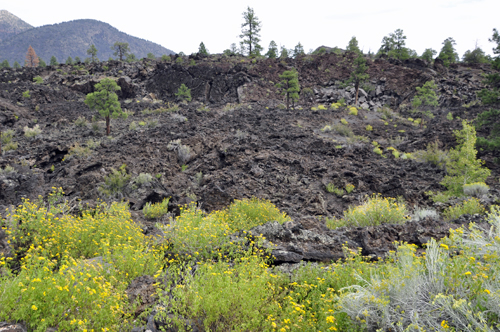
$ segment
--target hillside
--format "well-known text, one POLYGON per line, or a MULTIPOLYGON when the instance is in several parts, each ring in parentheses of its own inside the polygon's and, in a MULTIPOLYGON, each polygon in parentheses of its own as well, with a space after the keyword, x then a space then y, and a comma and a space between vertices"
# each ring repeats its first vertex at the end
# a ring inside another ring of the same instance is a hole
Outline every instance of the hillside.
POLYGON ((7 59, 11 65, 16 61, 22 65, 24 61, 27 50, 30 45, 35 49, 36 54, 40 57, 48 64, 51 57, 56 56, 58 62, 65 62, 70 55, 73 59, 77 56, 84 60, 87 56, 87 50, 91 44, 95 45, 98 51, 97 55, 100 60, 108 60, 110 57, 115 58, 111 47, 116 41, 128 43, 131 51, 138 58, 146 57, 148 53, 152 53, 158 57, 164 54, 172 54, 173 51, 152 42, 128 35, 120 31, 106 23, 95 20, 87 19, 82 19, 34 28, 23 32, 16 35, 7 40, 0 41, 0 60, 7 59))
MULTIPOLYGON (((500 275, 500 169, 497 152, 479 149, 477 156, 492 173, 464 195, 432 195, 447 190, 441 183, 454 162, 446 154, 457 146, 455 134, 494 105, 483 105, 476 94, 485 87, 484 74, 499 73, 488 64, 455 64, 444 68, 442 61, 376 59, 366 58, 369 77, 359 92, 359 106, 354 107, 355 89, 348 81, 356 54, 345 52, 281 59, 249 58, 237 56, 174 56, 169 60, 144 59, 133 63, 114 61, 40 68, 0 68, 0 130, 6 135, 0 160, 0 288, 0 326, 25 331, 75 330, 75 323, 79 329, 119 331, 330 331, 401 331, 405 329, 466 331, 468 323, 483 331, 498 331, 500 275), (83 101, 105 77, 119 84, 118 99, 127 117, 111 119, 111 135, 105 133, 105 121, 83 101), (295 68, 301 88, 298 103, 287 110, 277 85, 281 73, 295 68), (410 105, 418 88, 434 80, 438 105, 415 111, 410 105), (180 102, 175 94, 183 83, 191 90, 192 101, 180 102)), ((477 130, 477 136, 487 137, 489 126, 477 130)))
POLYGON ((0 42, 4 41, 20 33, 33 28, 34 27, 30 25, 6 10, 0 10, 0 42))

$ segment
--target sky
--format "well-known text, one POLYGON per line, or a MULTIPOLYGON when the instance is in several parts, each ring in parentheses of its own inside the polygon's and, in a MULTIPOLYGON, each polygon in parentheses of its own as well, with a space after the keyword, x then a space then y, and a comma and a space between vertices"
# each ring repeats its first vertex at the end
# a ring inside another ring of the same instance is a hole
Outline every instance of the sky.
POLYGON ((35 27, 80 19, 94 19, 105 22, 130 35, 154 42, 174 51, 190 54, 198 51, 199 46, 202 41, 210 53, 221 53, 233 43, 239 45, 243 15, 248 7, 252 8, 261 23, 261 44, 266 52, 271 40, 289 49, 293 48, 300 42, 306 52, 324 46, 345 48, 352 36, 356 37, 362 50, 375 52, 379 49, 383 37, 401 28, 407 37, 405 45, 421 54, 427 47, 439 51, 445 38, 452 37, 456 42, 456 49, 460 57, 468 50, 473 50, 476 44, 491 56, 493 44, 488 41, 494 28, 500 29, 498 17, 500 2, 496 0, 422 0, 418 1, 398 0, 341 0, 284 1, 280 0, 185 0, 141 1, 87 0, 76 3, 65 0, 0 0, 0 9, 5 9, 35 27))

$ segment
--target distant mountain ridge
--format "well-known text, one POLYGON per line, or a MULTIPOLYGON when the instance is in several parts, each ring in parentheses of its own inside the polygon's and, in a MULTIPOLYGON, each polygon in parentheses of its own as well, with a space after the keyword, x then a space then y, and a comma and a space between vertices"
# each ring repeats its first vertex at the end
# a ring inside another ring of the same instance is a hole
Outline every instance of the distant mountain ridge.
POLYGON ((32 26, 6 10, 0 10, 0 42, 8 39, 13 36, 17 35, 17 34, 22 32, 34 28, 32 26))
POLYGON ((23 66, 26 53, 30 44, 34 49, 36 54, 48 64, 51 57, 55 56, 59 63, 65 62, 68 57, 79 57, 83 60, 88 57, 86 52, 90 45, 94 44, 98 51, 97 56, 100 60, 107 60, 111 57, 116 58, 113 54, 112 45, 116 42, 124 42, 129 44, 130 52, 140 59, 151 53, 158 57, 164 54, 174 54, 174 52, 158 44, 126 34, 106 23, 90 19, 83 19, 26 29, 0 42, 0 61, 7 59, 11 67, 15 60, 23 66))

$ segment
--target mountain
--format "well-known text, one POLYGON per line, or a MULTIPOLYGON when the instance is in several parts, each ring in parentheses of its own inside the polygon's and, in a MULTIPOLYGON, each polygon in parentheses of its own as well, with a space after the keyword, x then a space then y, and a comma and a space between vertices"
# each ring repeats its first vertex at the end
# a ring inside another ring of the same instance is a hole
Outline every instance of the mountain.
POLYGON ((158 44, 135 37, 129 35, 120 31, 108 24, 100 21, 89 19, 83 19, 43 26, 26 30, 0 42, 0 61, 7 59, 11 65, 16 61, 23 65, 27 50, 30 45, 34 48, 36 54, 40 57, 48 64, 51 57, 55 56, 60 63, 65 61, 70 55, 73 59, 77 56, 83 60, 88 56, 86 52, 90 45, 94 44, 98 51, 97 56, 100 60, 108 60, 110 57, 117 58, 113 55, 114 51, 110 49, 115 42, 124 42, 129 44, 130 52, 134 54, 138 58, 146 57, 148 53, 152 53, 158 57, 164 54, 173 54, 174 52, 158 44))
POLYGON ((17 34, 33 28, 32 26, 6 10, 0 10, 0 42, 8 39, 13 36, 17 34))

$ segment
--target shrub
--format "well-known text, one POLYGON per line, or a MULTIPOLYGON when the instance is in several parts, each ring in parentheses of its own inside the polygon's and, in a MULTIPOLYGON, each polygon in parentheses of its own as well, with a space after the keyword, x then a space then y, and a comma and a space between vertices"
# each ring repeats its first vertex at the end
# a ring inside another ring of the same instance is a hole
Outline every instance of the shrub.
POLYGON ((63 161, 68 160, 72 157, 83 158, 90 156, 92 152, 90 148, 81 146, 80 145, 77 141, 70 149, 68 153, 64 156, 63 161))
MULTIPOLYGON (((191 90, 187 88, 188 87, 184 84, 180 84, 182 85, 179 87, 177 94, 176 92, 175 95, 178 99, 182 101, 189 102, 192 100, 191 94, 191 90)), ((177 58, 180 59, 182 58, 177 58)))
POLYGON ((374 128, 370 125, 368 125, 364 128, 368 131, 372 131, 373 129, 374 128))
POLYGON ((326 125, 320 130, 323 132, 329 132, 333 130, 332 126, 330 125, 326 125))
POLYGON ((355 186, 351 184, 347 184, 345 187, 346 192, 349 194, 355 189, 355 186))
POLYGON ((180 144, 177 149, 178 158, 181 163, 181 164, 185 164, 189 159, 191 155, 191 150, 189 146, 180 144))
POLYGON ((348 125, 347 119, 346 121, 343 117, 341 120, 341 123, 343 123, 341 124, 348 125))
POLYGON ((433 164, 437 166, 442 169, 445 168, 446 164, 448 160, 448 153, 439 149, 439 142, 435 141, 434 143, 429 143, 426 148, 426 150, 419 150, 412 153, 413 159, 420 162, 428 162, 433 164))
POLYGON ((358 111, 356 107, 352 106, 350 107, 349 108, 349 114, 352 115, 356 116, 358 115, 358 111))
POLYGON ((317 108, 319 109, 317 110, 327 110, 327 109, 323 104, 319 104, 317 108))
POLYGON ((330 106, 330 108, 335 110, 339 108, 341 105, 339 102, 335 102, 337 103, 332 103, 330 106))
POLYGON ((449 112, 446 117, 449 121, 451 121, 455 118, 453 118, 453 114, 450 112, 449 112))
POLYGON ((29 90, 25 90, 27 91, 23 92, 22 96, 24 97, 22 98, 28 98, 32 97, 30 96, 30 92, 29 90))
POLYGON ((489 190, 489 186, 487 185, 483 182, 476 182, 478 183, 465 184, 463 187, 464 194, 467 196, 471 196, 479 198, 487 194, 489 190))
POLYGON ((480 203, 478 199, 474 198, 471 198, 461 203, 451 206, 444 210, 443 215, 447 220, 451 220, 456 219, 465 214, 483 214, 485 211, 484 206, 480 203))
POLYGON ((122 191, 128 183, 130 179, 131 175, 127 174, 126 169, 126 165, 124 164, 118 169, 120 170, 111 169, 111 174, 110 174, 104 178, 105 183, 99 187, 98 191, 105 195, 110 196, 121 193, 122 191))
POLYGON ((87 122, 85 118, 86 117, 80 116, 75 120, 74 124, 77 126, 86 126, 87 122))
POLYGON ((379 155, 382 155, 383 153, 384 152, 380 149, 381 148, 377 146, 373 149, 373 153, 374 152, 379 155))
POLYGON ((16 172, 14 168, 12 166, 8 165, 6 165, 4 169, 0 168, 0 174, 5 174, 12 173, 16 172))
POLYGON ((339 134, 345 137, 353 137, 354 135, 354 134, 351 128, 347 125, 343 123, 339 123, 341 124, 334 124, 331 128, 339 134))
POLYGON ((136 122, 134 121, 132 121, 129 125, 129 130, 133 130, 134 131, 138 130, 138 127, 136 122))
POLYGON ((336 196, 341 197, 344 195, 344 191, 342 188, 338 188, 332 183, 328 183, 325 188, 328 193, 334 193, 336 196))
POLYGON ((439 215, 437 211, 433 209, 424 208, 420 208, 416 207, 414 211, 412 218, 413 220, 418 221, 423 220, 427 218, 435 219, 439 219, 439 215))
POLYGON ((414 108, 418 108, 422 106, 438 106, 438 101, 437 96, 435 90, 437 89, 437 85, 432 81, 428 81, 421 87, 416 88, 417 92, 416 96, 412 99, 412 105, 414 108))
POLYGON ((147 184, 151 182, 153 178, 151 174, 147 173, 140 173, 134 180, 135 183, 139 185, 142 185, 147 184))
MULTIPOLYGON (((361 205, 354 207, 350 207, 346 212, 345 210, 343 219, 338 221, 336 227, 340 227, 344 226, 351 227, 359 227, 374 226, 386 223, 389 224, 403 224, 407 219, 407 214, 408 214, 405 203, 401 202, 397 202, 394 198, 383 198, 378 195, 372 195, 361 205)), ((332 228, 332 223, 330 223, 330 227, 332 228)))
POLYGON ((171 198, 166 198, 161 201, 163 202, 151 204, 149 201, 143 208, 143 213, 146 218, 151 219, 155 219, 160 217, 168 213, 168 207, 169 199, 171 198))
POLYGON ((24 135, 29 138, 33 138, 41 134, 42 130, 39 127, 39 125, 36 125, 32 128, 28 128, 30 127, 26 126, 23 128, 24 132, 24 135))
POLYGON ((13 142, 12 140, 14 136, 14 131, 11 129, 9 129, 1 133, 0 131, 0 135, 1 149, 0 153, 6 152, 11 150, 15 150, 19 147, 17 142, 13 142))

